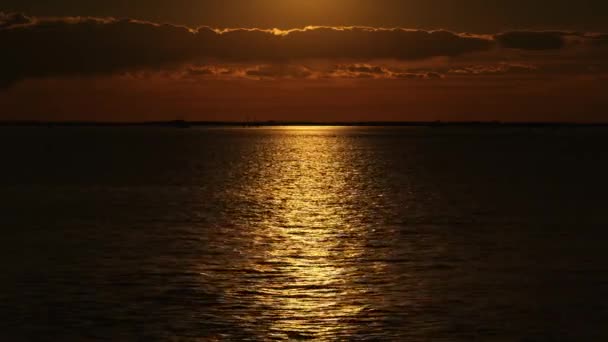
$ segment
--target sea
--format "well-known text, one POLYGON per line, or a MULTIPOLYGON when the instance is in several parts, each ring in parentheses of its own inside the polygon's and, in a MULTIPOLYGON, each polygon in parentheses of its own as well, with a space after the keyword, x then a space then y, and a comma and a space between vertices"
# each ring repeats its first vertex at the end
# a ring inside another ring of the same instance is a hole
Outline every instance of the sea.
POLYGON ((0 339, 4 341, 480 341, 608 341, 608 127, 548 127, 454 126, 446 127, 289 127, 0 127, 0 339))

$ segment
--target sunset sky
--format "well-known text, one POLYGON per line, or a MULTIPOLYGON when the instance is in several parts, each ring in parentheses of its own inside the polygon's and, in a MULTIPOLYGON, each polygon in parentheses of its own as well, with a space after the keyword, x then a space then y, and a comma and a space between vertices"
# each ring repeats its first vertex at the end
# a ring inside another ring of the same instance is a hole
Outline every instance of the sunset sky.
POLYGON ((98 121, 197 120, 240 121, 244 120, 321 121, 454 121, 467 120, 608 122, 608 26, 606 1, 522 0, 229 0, 217 1, 199 0, 71 1, 4 0, 0 6, 0 120, 83 120, 98 121))

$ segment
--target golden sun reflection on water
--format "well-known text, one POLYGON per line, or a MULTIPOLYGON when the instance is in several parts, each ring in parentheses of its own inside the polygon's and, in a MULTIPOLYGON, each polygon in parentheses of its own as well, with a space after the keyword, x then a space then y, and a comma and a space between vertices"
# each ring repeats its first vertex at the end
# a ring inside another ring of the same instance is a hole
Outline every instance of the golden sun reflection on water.
POLYGON ((348 322, 366 308, 366 303, 359 301, 365 288, 357 285, 357 275, 359 271, 354 261, 358 259, 363 251, 364 238, 362 228, 352 224, 352 217, 357 216, 348 204, 351 196, 345 192, 353 167, 340 151, 347 146, 327 136, 328 128, 300 127, 292 129, 302 133, 282 140, 282 146, 278 147, 272 176, 265 179, 263 187, 275 210, 270 213, 263 224, 267 230, 265 234, 269 241, 261 263, 256 266, 258 271, 279 271, 282 277, 281 283, 269 282, 260 284, 258 300, 278 315, 273 318, 269 333, 280 336, 324 339, 328 336, 337 336, 342 332, 354 329, 348 322))

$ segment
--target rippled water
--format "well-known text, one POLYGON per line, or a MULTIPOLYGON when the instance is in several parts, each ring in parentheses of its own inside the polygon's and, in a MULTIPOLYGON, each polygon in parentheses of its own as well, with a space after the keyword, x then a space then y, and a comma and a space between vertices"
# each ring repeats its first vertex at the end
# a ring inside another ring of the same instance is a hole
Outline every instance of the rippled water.
POLYGON ((608 231, 607 191, 608 157, 608 129, 598 128, 398 128, 291 127, 250 129, 213 128, 183 130, 146 128, 4 128, 0 130, 0 182, 1 238, 0 335, 6 340, 269 340, 276 339, 424 341, 599 341, 608 340, 608 231))

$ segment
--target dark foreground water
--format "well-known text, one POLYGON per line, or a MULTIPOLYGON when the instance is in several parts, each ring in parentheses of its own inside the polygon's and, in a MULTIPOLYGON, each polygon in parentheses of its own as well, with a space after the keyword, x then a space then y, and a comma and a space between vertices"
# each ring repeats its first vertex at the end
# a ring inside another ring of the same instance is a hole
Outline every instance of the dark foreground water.
POLYGON ((608 341, 608 128, 316 128, 234 129, 86 128, 1 128, 0 133, 0 338, 5 341, 38 340, 182 341, 263 340, 278 339, 424 341, 608 341))

